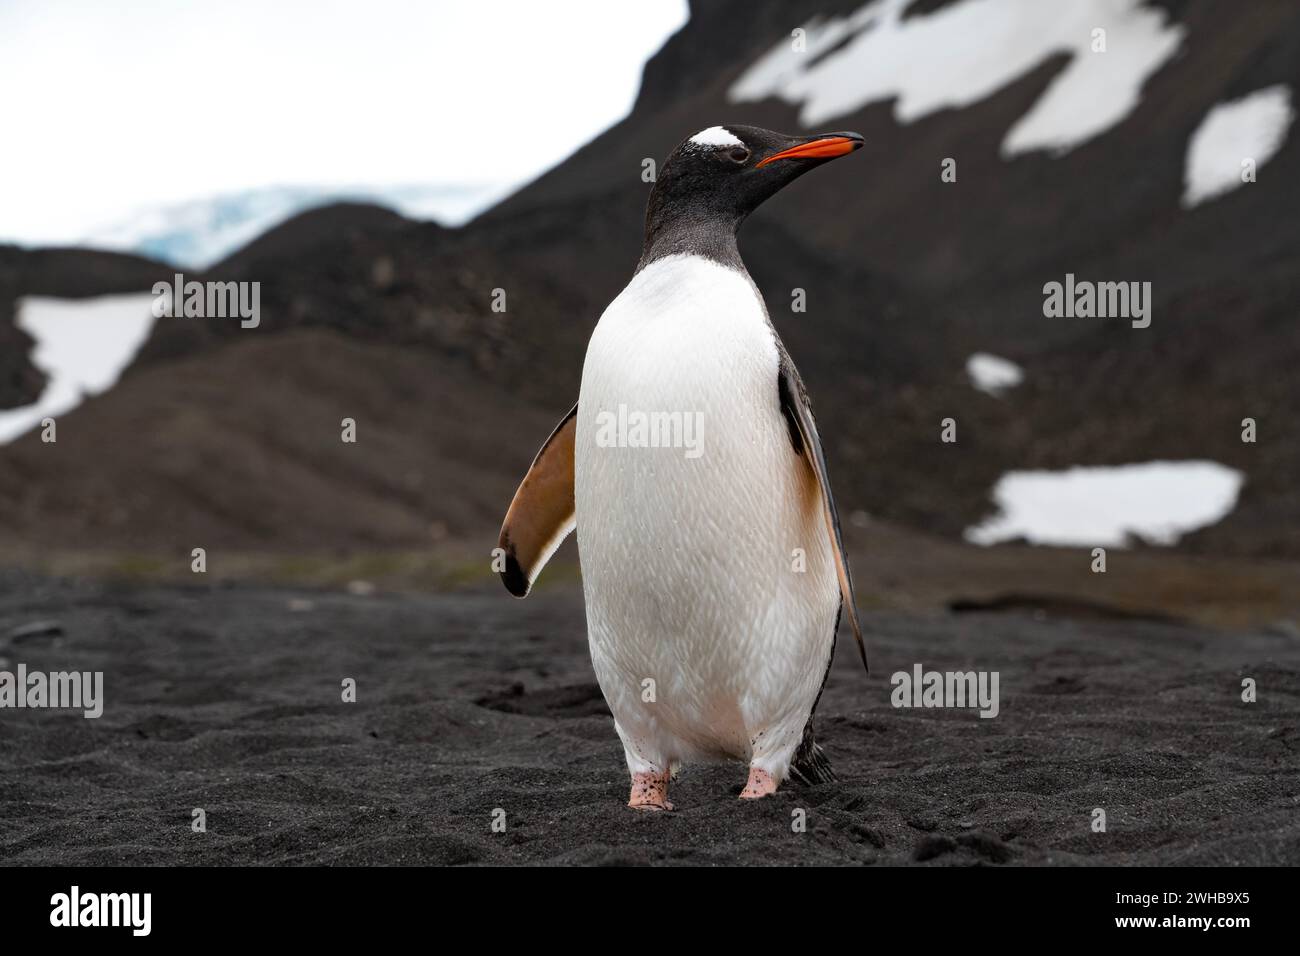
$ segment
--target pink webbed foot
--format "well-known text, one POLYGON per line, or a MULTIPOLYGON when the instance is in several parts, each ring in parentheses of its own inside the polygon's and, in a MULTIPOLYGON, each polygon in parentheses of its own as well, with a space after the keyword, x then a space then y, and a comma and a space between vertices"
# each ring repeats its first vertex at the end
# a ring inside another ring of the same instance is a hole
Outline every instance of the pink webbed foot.
POLYGON ((768 772, 759 768, 750 766, 747 784, 739 795, 741 799, 758 799, 775 793, 778 785, 776 779, 768 772))
POLYGON ((661 773, 646 772, 633 774, 630 797, 627 806, 637 810, 656 811, 672 810, 673 806, 667 798, 670 773, 666 771, 661 773))

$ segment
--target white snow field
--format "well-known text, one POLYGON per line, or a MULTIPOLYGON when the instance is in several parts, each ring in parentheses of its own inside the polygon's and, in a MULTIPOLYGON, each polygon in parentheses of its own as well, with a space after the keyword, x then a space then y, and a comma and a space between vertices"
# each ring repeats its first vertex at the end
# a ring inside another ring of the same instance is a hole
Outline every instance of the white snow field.
POLYGON ((43 418, 61 416, 79 405, 87 396, 99 394, 113 386, 144 343, 155 321, 151 307, 154 297, 151 293, 128 293, 78 300, 28 296, 16 302, 16 324, 37 341, 30 358, 35 366, 48 375, 46 387, 35 404, 0 411, 0 444, 7 444, 40 424, 43 418))
POLYGON ((728 98, 738 103, 776 96, 800 107, 800 122, 811 128, 877 101, 894 99, 894 117, 904 125, 945 108, 963 108, 996 93, 1059 53, 1071 59, 1034 104, 1008 131, 1000 147, 1005 158, 1037 149, 1062 154, 1119 123, 1138 105, 1142 84, 1175 54, 1186 32, 1161 11, 1130 0, 968 0, 903 20, 902 14, 912 0, 875 0, 849 16, 804 24, 806 48, 800 53, 789 36, 758 60, 731 87, 728 98), (1094 29, 1105 29, 1106 52, 1093 52, 1094 29))
POLYGON ((997 481, 993 496, 1002 513, 966 530, 965 539, 982 546, 1022 538, 1034 544, 1068 547, 1099 546, 1126 547, 1134 535, 1151 544, 1174 545, 1185 532, 1208 526, 1224 518, 1235 506, 1244 477, 1241 472, 1211 461, 1157 461, 1110 467, 1076 467, 1063 471, 1012 471, 997 481))
POLYGON ((1258 90, 1239 99, 1218 104, 1210 110, 1190 138, 1186 160, 1185 190, 1181 203, 1188 208, 1242 186, 1242 160, 1253 159, 1257 170, 1281 148, 1295 116, 1290 89, 1283 83, 1258 90))
POLYGON ((1023 380, 1023 370, 1016 363, 990 353, 976 352, 969 357, 966 364, 966 372, 974 388, 994 396, 1000 396, 1007 390, 1019 385, 1023 380))

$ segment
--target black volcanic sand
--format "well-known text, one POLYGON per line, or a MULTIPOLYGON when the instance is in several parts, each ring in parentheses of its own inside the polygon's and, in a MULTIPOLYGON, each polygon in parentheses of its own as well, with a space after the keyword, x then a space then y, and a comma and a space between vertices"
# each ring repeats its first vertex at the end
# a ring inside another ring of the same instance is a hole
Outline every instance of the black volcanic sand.
POLYGON ((990 614, 867 614, 874 674, 865 678, 844 641, 820 709, 819 730, 841 781, 812 788, 791 785, 757 804, 737 800, 744 767, 687 767, 674 788, 671 815, 628 811, 622 754, 587 658, 580 594, 563 588, 518 603, 494 593, 447 596, 355 595, 245 588, 136 589, 0 574, 0 654, 5 668, 104 670, 106 709, 99 721, 54 711, 0 710, 0 861, 22 864, 469 864, 560 863, 1294 864, 1300 861, 1300 731, 1300 641, 1284 632, 1224 633, 1167 624, 990 614), (987 668, 1001 673, 1001 715, 988 721, 966 712, 892 709, 888 675, 918 662, 936 669, 987 668), (15 627, 53 618, 64 632, 5 638, 15 627), (1258 680, 1259 703, 1240 702, 1241 676, 1258 680), (340 681, 356 678, 359 702, 341 703, 340 681), (206 809, 207 833, 191 832, 191 809, 206 809), (1107 811, 1107 833, 1090 832, 1091 811, 1107 811), (495 808, 506 811, 506 832, 490 829, 495 808), (806 810, 807 832, 791 831, 796 809, 806 810))

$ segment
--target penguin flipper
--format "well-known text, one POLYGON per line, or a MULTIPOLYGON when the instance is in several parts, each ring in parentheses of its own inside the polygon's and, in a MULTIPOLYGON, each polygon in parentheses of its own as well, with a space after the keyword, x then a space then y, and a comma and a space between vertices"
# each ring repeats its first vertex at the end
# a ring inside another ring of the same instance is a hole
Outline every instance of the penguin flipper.
POLYGON ((823 515, 832 546, 843 605, 853 632, 864 668, 869 669, 854 595, 848 558, 843 546, 839 520, 827 472, 825 460, 807 392, 795 366, 782 349, 778 386, 781 411, 786 420, 791 440, 796 452, 804 457, 816 478, 820 493, 823 515))
POLYGON ((577 404, 575 404, 542 446, 515 494, 502 526, 498 544, 505 554, 505 569, 500 572, 505 587, 516 597, 525 597, 539 573, 567 535, 575 529, 574 460, 577 404))

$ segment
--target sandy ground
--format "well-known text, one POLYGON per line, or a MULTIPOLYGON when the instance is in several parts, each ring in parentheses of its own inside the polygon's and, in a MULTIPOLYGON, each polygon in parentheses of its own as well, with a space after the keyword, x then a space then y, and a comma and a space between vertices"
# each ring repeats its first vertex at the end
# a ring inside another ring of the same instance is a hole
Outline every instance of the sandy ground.
POLYGON ((494 592, 420 596, 252 588, 131 587, 63 581, 11 572, 0 574, 0 668, 104 670, 106 706, 98 721, 58 711, 0 710, 0 862, 23 864, 495 864, 554 863, 1294 864, 1300 862, 1300 639, 1285 628, 1224 631, 1167 623, 1018 614, 873 611, 866 615, 874 673, 865 678, 844 638, 819 713, 819 733, 841 780, 812 788, 788 785, 774 798, 752 804, 735 799, 746 774, 742 766, 688 767, 674 787, 671 815, 629 812, 621 750, 587 658, 580 593, 568 585, 518 603, 494 592), (1001 714, 986 720, 969 711, 894 709, 888 675, 917 663, 938 670, 977 668, 1000 672, 1001 714), (1258 681, 1259 702, 1242 704, 1239 685, 1246 675, 1258 681), (341 702, 341 680, 357 680, 357 703, 341 702), (1106 810, 1107 831, 1091 832, 1093 808, 1106 810), (190 828, 194 807, 206 811, 207 833, 190 828), (12 633, 37 621, 57 621, 60 628, 12 633), (497 809, 504 811, 505 832, 491 829, 497 809))

